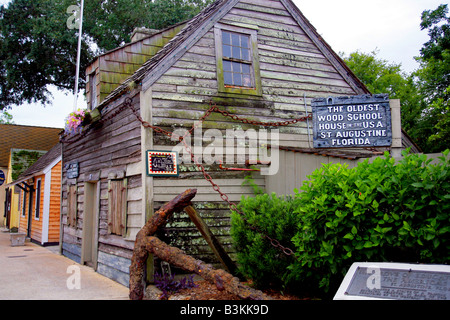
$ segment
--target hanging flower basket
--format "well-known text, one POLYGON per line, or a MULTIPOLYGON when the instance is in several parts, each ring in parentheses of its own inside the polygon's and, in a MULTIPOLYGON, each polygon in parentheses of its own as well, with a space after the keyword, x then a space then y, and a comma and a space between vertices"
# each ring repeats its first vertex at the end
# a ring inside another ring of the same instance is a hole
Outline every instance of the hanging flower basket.
POLYGON ((84 127, 88 125, 91 121, 92 119, 89 111, 84 109, 79 109, 75 111, 69 114, 70 115, 66 118, 65 125, 65 130, 66 134, 72 135, 74 134, 81 133, 84 127))

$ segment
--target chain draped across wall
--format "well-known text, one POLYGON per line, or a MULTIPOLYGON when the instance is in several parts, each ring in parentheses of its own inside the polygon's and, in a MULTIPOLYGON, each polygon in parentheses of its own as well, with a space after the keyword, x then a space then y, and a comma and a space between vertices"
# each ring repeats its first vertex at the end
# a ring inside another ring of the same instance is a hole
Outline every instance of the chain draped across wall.
MULTIPOLYGON (((312 114, 298 118, 290 120, 278 122, 262 122, 243 118, 224 110, 222 110, 216 105, 210 102, 210 107, 200 119, 193 125, 191 129, 186 132, 185 135, 180 137, 179 140, 183 144, 186 151, 190 156, 192 161, 200 170, 203 174, 204 178, 210 183, 214 191, 218 193, 223 201, 227 203, 231 211, 238 213, 247 224, 250 229, 259 233, 270 242, 272 246, 280 250, 287 256, 293 256, 293 250, 283 245, 277 240, 271 237, 265 232, 258 227, 249 223, 243 212, 238 209, 236 203, 230 201, 228 195, 220 190, 220 186, 215 183, 210 175, 202 164, 198 160, 185 140, 186 137, 191 135, 195 129, 199 126, 213 113, 219 113, 224 116, 243 123, 257 126, 274 127, 287 126, 312 119, 312 114)), ((138 120, 144 128, 151 129, 172 139, 172 132, 151 124, 143 119, 140 115, 139 111, 133 106, 131 98, 127 97, 121 106, 107 117, 99 119, 98 123, 103 123, 113 118, 124 110, 130 108, 138 120)), ((78 141, 87 135, 91 128, 91 125, 75 137, 63 137, 60 142, 72 143, 78 141)))

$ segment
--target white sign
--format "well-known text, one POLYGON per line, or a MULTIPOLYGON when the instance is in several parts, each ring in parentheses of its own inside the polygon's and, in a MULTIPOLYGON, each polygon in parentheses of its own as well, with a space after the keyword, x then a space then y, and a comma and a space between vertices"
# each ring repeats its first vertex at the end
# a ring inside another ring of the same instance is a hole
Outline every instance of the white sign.
POLYGON ((333 300, 450 300, 450 266, 444 265, 408 264, 396 263, 354 263, 348 271, 333 300))

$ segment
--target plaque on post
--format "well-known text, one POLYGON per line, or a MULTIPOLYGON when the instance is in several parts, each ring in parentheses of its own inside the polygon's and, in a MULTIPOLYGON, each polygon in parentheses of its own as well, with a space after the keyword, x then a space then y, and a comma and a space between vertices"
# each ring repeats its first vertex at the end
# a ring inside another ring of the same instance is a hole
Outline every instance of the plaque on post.
POLYGON ((395 263, 367 263, 354 263, 349 270, 335 296, 333 300, 450 300, 450 266, 446 265, 409 264, 395 263))
POLYGON ((79 174, 79 163, 77 162, 72 162, 67 164, 66 163, 65 167, 68 179, 73 179, 78 178, 79 174))
POLYGON ((174 151, 164 151, 149 150, 147 153, 147 176, 179 176, 178 163, 178 153, 174 151))
POLYGON ((391 146, 392 142, 392 134, 391 113, 388 94, 379 94, 377 95, 367 95, 340 97, 318 98, 312 100, 313 128, 313 134, 314 148, 338 148, 361 147, 374 147, 391 146))

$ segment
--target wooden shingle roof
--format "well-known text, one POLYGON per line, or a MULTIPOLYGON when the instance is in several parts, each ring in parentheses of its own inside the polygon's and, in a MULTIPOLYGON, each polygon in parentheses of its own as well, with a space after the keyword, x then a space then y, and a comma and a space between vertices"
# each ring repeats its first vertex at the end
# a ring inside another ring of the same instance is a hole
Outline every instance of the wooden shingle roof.
MULTIPOLYGON (((210 5, 189 21, 185 27, 152 58, 145 63, 130 77, 124 81, 121 85, 111 92, 99 106, 100 110, 109 103, 128 91, 131 83, 141 84, 144 91, 149 87, 167 70, 193 45, 222 17, 237 4, 240 0, 217 0, 210 5)), ((286 8, 324 55, 348 83, 360 94, 365 94, 369 93, 368 89, 364 85, 345 64, 342 60, 323 39, 316 30, 291 0, 280 0, 286 8)))
POLYGON ((53 128, 30 126, 6 124, 0 124, 0 167, 7 167, 9 162, 10 150, 13 149, 18 149, 37 150, 48 151, 59 142, 59 133, 64 129, 58 128, 53 128))

